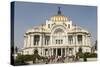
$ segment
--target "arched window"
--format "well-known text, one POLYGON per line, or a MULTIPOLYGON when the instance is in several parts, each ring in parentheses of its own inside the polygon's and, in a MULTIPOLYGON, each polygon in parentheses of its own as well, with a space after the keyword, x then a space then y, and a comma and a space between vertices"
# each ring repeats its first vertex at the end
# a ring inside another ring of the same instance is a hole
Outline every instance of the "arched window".
POLYGON ((73 43, 73 37, 74 36, 70 35, 68 37, 68 43, 71 44, 73 43))
POLYGON ((48 28, 50 28, 50 24, 48 24, 48 28))
POLYGON ((55 30, 54 34, 61 34, 65 32, 61 29, 59 28, 55 30))
POLYGON ((40 36, 39 35, 35 35, 34 38, 34 45, 39 45, 40 36))
POLYGON ((68 28, 70 28, 70 24, 68 24, 68 28))
POLYGON ((82 35, 78 35, 77 38, 79 39, 77 39, 79 44, 82 44, 82 35))

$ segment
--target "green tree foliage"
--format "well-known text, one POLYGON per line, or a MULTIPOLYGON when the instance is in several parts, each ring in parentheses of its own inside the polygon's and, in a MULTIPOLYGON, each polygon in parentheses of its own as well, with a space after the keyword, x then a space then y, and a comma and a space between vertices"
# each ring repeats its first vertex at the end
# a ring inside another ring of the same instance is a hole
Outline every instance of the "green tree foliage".
POLYGON ((37 50, 35 50, 33 55, 24 55, 18 54, 17 59, 16 57, 15 63, 20 64, 20 65, 26 62, 27 61, 33 61, 33 63, 36 63, 36 59, 41 60, 42 59, 46 59, 46 58, 39 55, 37 50))
POLYGON ((82 53, 82 48, 80 46, 79 51, 79 53, 82 53))
POLYGON ((97 39, 95 42, 95 50, 97 50, 97 39))
POLYGON ((16 54, 18 51, 18 47, 16 45, 15 50, 16 54))

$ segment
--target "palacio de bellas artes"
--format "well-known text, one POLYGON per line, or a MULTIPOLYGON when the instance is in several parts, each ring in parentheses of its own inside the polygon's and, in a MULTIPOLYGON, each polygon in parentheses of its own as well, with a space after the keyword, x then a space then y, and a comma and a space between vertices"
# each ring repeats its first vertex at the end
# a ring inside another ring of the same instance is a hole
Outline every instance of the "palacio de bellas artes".
MULTIPOLYGON (((96 46, 97 44, 96 38, 94 44, 92 41, 93 35, 92 37, 91 32, 88 28, 84 28, 86 27, 79 24, 76 24, 69 14, 67 14, 69 15, 65 14, 64 9, 66 9, 66 10, 68 9, 62 6, 56 6, 55 8, 55 12, 52 11, 50 14, 52 15, 46 15, 46 20, 42 19, 46 22, 41 23, 43 22, 38 23, 33 20, 33 25, 30 26, 30 28, 25 29, 25 31, 23 35, 23 47, 21 49, 15 48, 14 57, 15 55, 14 59, 17 60, 19 56, 23 55, 23 57, 27 56, 25 60, 24 58, 24 63, 31 64, 45 64, 58 63, 62 63, 77 62, 92 61, 97 60, 97 52, 95 48, 95 44, 96 46)), ((81 21, 85 20, 84 17, 81 21)), ((49 9, 47 10, 51 10, 53 9, 49 9)), ((42 12, 41 11, 40 16, 42 12)), ((85 5, 84 7, 86 7, 85 5)), ((65 12, 67 13, 67 11, 65 12)), ((29 23, 28 21, 27 23, 29 23)), ((79 23, 81 23, 80 21, 79 23)), ((33 12, 34 14, 34 11, 33 12)))

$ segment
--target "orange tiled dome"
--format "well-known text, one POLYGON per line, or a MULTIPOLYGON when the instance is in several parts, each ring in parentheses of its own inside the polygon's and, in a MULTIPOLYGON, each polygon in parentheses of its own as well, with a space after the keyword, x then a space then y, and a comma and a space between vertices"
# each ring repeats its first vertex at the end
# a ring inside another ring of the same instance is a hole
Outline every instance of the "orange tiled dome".
POLYGON ((69 19, 69 18, 63 15, 58 15, 60 14, 56 15, 55 15, 50 18, 51 21, 58 22, 62 22, 70 20, 69 19))
POLYGON ((58 14, 51 17, 50 20, 56 22, 64 22, 69 20, 69 17, 67 17, 61 14, 60 7, 58 7, 58 14))

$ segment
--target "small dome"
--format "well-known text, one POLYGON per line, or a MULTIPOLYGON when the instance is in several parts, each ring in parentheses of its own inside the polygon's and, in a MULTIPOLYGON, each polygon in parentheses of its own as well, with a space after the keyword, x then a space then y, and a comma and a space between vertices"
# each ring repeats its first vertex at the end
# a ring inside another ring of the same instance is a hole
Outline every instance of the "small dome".
POLYGON ((55 22, 59 22, 64 21, 62 22, 67 21, 69 20, 69 18, 63 15, 58 15, 60 14, 56 15, 55 15, 50 18, 50 20, 55 22))
POLYGON ((57 15, 52 16, 49 20, 56 22, 64 22, 69 20, 69 17, 67 17, 61 14, 61 11, 59 6, 58 9, 57 15))

